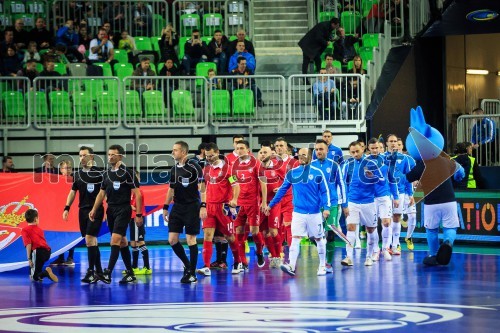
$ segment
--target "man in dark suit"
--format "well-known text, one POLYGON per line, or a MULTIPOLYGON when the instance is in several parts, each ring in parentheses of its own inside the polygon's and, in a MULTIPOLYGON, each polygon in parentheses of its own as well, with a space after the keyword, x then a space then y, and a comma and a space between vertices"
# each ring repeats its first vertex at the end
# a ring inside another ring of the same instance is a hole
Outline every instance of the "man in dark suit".
POLYGON ((329 21, 321 22, 316 25, 309 31, 306 34, 298 43, 303 52, 302 74, 307 74, 309 63, 314 60, 317 72, 321 67, 321 55, 332 40, 332 34, 340 27, 340 23, 338 18, 333 18, 329 21))

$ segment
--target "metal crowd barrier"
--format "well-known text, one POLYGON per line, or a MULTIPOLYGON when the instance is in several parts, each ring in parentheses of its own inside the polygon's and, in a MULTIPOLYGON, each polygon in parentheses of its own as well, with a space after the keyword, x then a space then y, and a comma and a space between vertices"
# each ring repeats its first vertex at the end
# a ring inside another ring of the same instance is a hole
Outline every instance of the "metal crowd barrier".
POLYGON ((477 143, 480 145, 474 150, 473 154, 476 158, 480 166, 499 166, 500 151, 499 130, 500 114, 493 115, 489 114, 480 116, 476 115, 463 115, 458 117, 457 122, 457 142, 468 142, 477 143), (494 122, 494 134, 490 137, 491 129, 484 121, 485 117, 494 122), (481 140, 492 137, 492 142, 481 144, 481 140))
POLYGON ((20 129, 29 128, 31 120, 31 115, 29 111, 31 108, 33 92, 28 78, 15 77, 0 77, 0 126, 4 127, 20 129))
POLYGON ((496 99, 483 99, 481 102, 481 109, 483 109, 484 113, 488 115, 493 114, 493 115, 498 114, 500 114, 500 100, 496 99))
POLYGON ((416 0, 409 0, 409 25, 410 33, 409 31, 411 37, 415 37, 426 25, 429 21, 431 17, 430 7, 428 1, 416 0))

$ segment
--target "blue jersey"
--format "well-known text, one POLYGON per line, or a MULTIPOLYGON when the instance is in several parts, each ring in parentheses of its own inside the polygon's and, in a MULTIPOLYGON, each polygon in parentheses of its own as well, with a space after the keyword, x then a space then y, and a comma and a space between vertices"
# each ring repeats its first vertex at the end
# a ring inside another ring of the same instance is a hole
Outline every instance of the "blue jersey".
POLYGON ((329 210, 332 205, 328 185, 325 177, 321 170, 311 165, 301 165, 292 169, 287 173, 283 183, 270 203, 269 206, 271 208, 282 200, 289 188, 292 187, 294 212, 305 214, 315 214, 320 212, 322 208, 329 210))
POLYGON ((374 203, 375 194, 375 185, 381 180, 385 179, 378 167, 376 162, 363 156, 358 160, 351 158, 344 162, 342 170, 347 189, 347 202, 342 204, 342 207, 347 207, 349 202, 360 204, 374 203), (367 176, 366 171, 372 172, 373 176, 367 176))
POLYGON ((404 193, 409 195, 413 195, 413 190, 411 185, 406 180, 405 174, 406 174, 416 165, 415 160, 411 156, 397 152, 395 153, 386 152, 383 155, 389 168, 390 179, 396 182, 399 193, 404 193))
POLYGON ((341 170, 339 165, 332 159, 327 158, 322 160, 317 159, 312 161, 311 165, 321 170, 325 176, 327 180, 329 187, 331 201, 334 206, 338 202, 340 197, 340 203, 345 202, 346 198, 345 185, 341 170))
POLYGON ((386 162, 385 158, 379 155, 375 156, 376 155, 368 155, 366 159, 373 160, 376 164, 384 178, 379 180, 375 185, 375 197, 377 198, 387 196, 392 196, 395 200, 399 200, 399 193, 396 182, 392 179, 392 175, 389 174, 389 167, 386 162))
POLYGON ((495 137, 495 132, 496 126, 494 121, 489 118, 484 118, 480 121, 477 121, 473 127, 472 132, 471 142, 474 144, 483 144, 493 142, 495 137))
MULTIPOLYGON (((328 152, 326 158, 332 159, 334 161, 340 165, 344 162, 343 154, 342 150, 338 147, 332 144, 331 143, 328 147, 328 152)), ((314 150, 313 153, 312 159, 313 161, 317 159, 316 153, 314 150)))

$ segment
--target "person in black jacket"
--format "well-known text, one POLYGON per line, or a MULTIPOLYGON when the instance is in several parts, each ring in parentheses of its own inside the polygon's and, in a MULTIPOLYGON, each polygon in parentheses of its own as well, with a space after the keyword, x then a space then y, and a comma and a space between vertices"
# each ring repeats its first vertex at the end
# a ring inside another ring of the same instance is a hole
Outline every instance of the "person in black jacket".
POLYGON ((172 59, 175 65, 179 65, 179 62, 175 48, 179 43, 179 38, 177 34, 173 28, 169 23, 162 31, 161 41, 158 41, 160 50, 161 57, 161 61, 164 62, 168 59, 172 59))
POLYGON ((340 23, 338 18, 332 18, 330 21, 320 22, 309 31, 306 34, 298 43, 303 52, 302 74, 307 74, 309 63, 314 60, 316 71, 319 71, 321 67, 321 55, 329 44, 331 43, 332 37, 332 33, 339 29, 340 23))
POLYGON ((206 43, 201 40, 201 35, 199 29, 194 29, 192 32, 192 37, 185 44, 185 54, 182 63, 184 70, 186 75, 190 75, 192 71, 196 70, 196 65, 200 62, 206 62, 208 59, 208 47, 206 43))
POLYGON ((342 63, 343 70, 344 68, 345 70, 349 61, 353 60, 356 55, 356 51, 354 45, 358 42, 359 38, 356 36, 346 36, 344 28, 340 27, 337 31, 338 39, 334 43, 334 58, 342 63))
POLYGON ((228 57, 226 53, 228 50, 228 40, 226 36, 222 34, 221 30, 215 30, 214 35, 212 39, 208 44, 209 54, 209 59, 217 64, 217 72, 221 75, 227 72, 227 61, 228 57))
POLYGON ((460 181, 453 181, 454 189, 471 189, 482 188, 482 179, 479 167, 477 161, 472 155, 472 149, 473 145, 469 142, 461 142, 456 145, 454 153, 457 156, 451 157, 464 168, 465 173, 465 177, 460 181))

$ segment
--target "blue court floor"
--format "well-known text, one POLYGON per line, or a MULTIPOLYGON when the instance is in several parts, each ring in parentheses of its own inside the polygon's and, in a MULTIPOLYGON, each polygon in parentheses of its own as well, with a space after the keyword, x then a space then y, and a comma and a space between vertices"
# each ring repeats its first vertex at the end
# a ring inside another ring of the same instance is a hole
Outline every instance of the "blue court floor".
MULTIPOLYGON (((76 266, 72 268, 56 267, 53 271, 61 278, 58 284, 47 280, 37 284, 29 281, 27 268, 0 274, 0 332, 9 332, 179 332, 402 332, 500 332, 500 250, 494 249, 485 254, 473 249, 454 253, 451 264, 446 267, 424 267, 421 263, 425 253, 420 245, 415 252, 405 252, 391 262, 380 261, 370 268, 363 265, 366 250, 355 250, 354 267, 345 268, 339 264, 345 251, 336 249, 334 273, 320 277, 316 276, 318 260, 315 246, 301 246, 296 278, 286 275, 278 269, 258 268, 251 251, 249 272, 233 275, 228 271, 215 271, 211 277, 200 277, 198 283, 184 286, 178 282, 182 276, 182 266, 168 246, 150 246, 153 272, 152 276, 139 276, 137 283, 123 286, 118 284, 123 267, 120 259, 114 272, 112 284, 83 285, 80 281, 87 269, 85 248, 75 251, 76 266)), ((110 247, 102 246, 103 267, 107 262, 110 247)))

